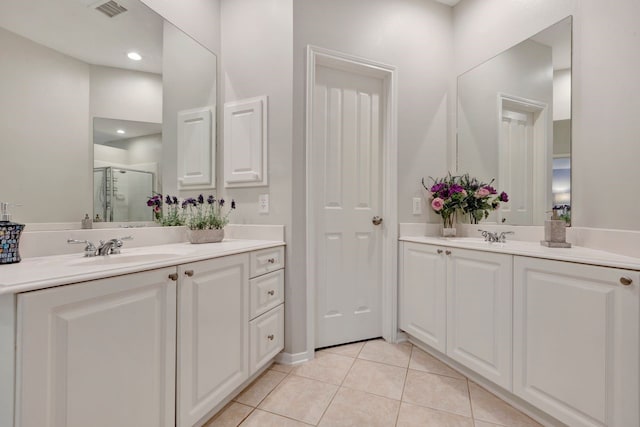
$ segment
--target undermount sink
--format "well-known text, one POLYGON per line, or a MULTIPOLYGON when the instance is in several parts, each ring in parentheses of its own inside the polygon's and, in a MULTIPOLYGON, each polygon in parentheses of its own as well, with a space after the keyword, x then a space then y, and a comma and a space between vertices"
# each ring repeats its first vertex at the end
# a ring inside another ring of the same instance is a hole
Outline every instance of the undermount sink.
POLYGON ((489 244, 493 242, 490 242, 484 240, 486 239, 479 237, 453 237, 451 238, 447 238, 445 239, 449 242, 456 243, 462 243, 483 244, 489 244))
POLYGON ((81 258, 68 263, 68 265, 73 266, 100 265, 114 265, 121 264, 142 263, 158 261, 179 257, 179 254, 171 253, 149 253, 139 254, 133 253, 135 254, 123 254, 89 257, 81 258))

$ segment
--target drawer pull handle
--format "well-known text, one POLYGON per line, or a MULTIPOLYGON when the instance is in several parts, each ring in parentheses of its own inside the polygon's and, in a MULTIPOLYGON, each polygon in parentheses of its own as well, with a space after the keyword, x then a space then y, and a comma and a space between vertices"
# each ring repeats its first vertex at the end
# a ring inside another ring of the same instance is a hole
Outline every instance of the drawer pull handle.
POLYGON ((445 253, 447 255, 451 255, 452 252, 450 250, 446 250, 445 253))
POLYGON ((630 286, 633 282, 633 280, 629 277, 621 277, 620 279, 620 283, 625 286, 630 286))
POLYGON ((273 341, 275 337, 273 336, 275 335, 271 334, 266 337, 271 341, 273 341))
POLYGON ((173 281, 177 281, 178 277, 178 274, 177 273, 173 273, 168 275, 168 278, 173 281))
POLYGON ((191 277, 194 275, 194 271, 192 270, 186 270, 184 273, 186 276, 191 277))
POLYGON ((268 293, 268 295, 272 296, 276 293, 275 292, 274 290, 270 290, 266 293, 268 293))
POLYGON ((269 258, 267 261, 268 263, 273 264, 275 263, 275 258, 269 258))
POLYGON ((444 253, 443 252, 443 250, 441 249, 437 249, 437 253, 440 254, 444 253))

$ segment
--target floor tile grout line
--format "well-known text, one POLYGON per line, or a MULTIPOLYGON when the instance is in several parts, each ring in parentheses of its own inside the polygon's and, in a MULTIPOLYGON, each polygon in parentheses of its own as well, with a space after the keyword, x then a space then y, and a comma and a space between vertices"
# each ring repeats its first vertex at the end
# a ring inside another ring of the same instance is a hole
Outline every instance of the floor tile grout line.
MULTIPOLYGON (((402 391, 400 397, 400 402, 398 408, 398 412, 396 415, 396 420, 394 426, 398 427, 397 426, 399 419, 400 412, 401 412, 404 394, 405 389, 408 378, 409 367, 407 365, 407 368, 405 372, 405 377, 403 383, 402 391)), ((415 347, 411 343, 411 348, 409 362, 410 366, 410 362, 413 355, 413 351, 415 347)))
POLYGON ((476 422, 474 414, 473 405, 471 395, 471 389, 470 385, 469 380, 470 379, 466 378, 467 389, 468 393, 471 416, 472 422, 474 426, 475 427, 476 422))
MULTIPOLYGON (((349 368, 343 378, 341 382, 338 386, 329 403, 324 410, 317 423, 316 426, 320 424, 326 413, 333 402, 338 393, 343 386, 344 382, 351 371, 357 359, 357 355, 353 360, 350 367, 349 368)), ((360 351, 364 348, 363 344, 360 351)))

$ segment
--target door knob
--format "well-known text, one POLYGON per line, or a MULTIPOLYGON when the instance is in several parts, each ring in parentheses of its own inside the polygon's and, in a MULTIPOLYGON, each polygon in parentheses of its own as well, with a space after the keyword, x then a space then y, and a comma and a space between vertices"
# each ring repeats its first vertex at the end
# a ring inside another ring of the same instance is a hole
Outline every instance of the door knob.
POLYGON ((372 223, 377 226, 378 225, 380 225, 383 221, 383 219, 382 218, 378 216, 374 216, 372 219, 372 223))
POLYGON ((178 279, 178 275, 177 273, 173 273, 168 275, 168 278, 173 281, 177 281, 178 279))
POLYGON ((191 277, 194 275, 194 271, 192 270, 186 270, 184 273, 186 276, 191 277))

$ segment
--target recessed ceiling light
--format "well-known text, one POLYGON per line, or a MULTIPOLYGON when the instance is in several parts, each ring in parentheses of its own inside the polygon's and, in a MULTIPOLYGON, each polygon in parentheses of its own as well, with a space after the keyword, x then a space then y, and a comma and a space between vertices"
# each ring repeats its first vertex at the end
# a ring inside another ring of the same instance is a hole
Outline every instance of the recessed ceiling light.
POLYGON ((143 58, 142 57, 139 53, 135 52, 132 51, 127 54, 128 58, 135 61, 139 61, 143 58))
POLYGON ((118 129, 116 132, 119 134, 125 134, 125 131, 121 129, 118 129))

